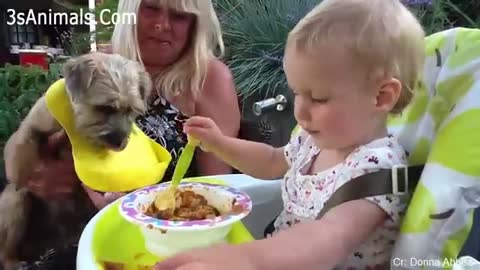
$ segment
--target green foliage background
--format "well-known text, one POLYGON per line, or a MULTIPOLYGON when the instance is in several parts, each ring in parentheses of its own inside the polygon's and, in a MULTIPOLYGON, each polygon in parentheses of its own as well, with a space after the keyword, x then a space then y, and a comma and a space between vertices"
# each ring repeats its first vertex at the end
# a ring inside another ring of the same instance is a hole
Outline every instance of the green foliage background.
MULTIPOLYGON (((225 60, 230 66, 236 80, 238 93, 248 99, 249 95, 273 96, 286 88, 286 82, 282 67, 282 60, 284 48, 284 43, 290 30, 313 6, 321 1, 315 0, 215 0, 216 8, 220 17, 227 49, 227 54, 225 60)), ((412 4, 408 7, 417 15, 428 34, 459 26, 476 28, 480 27, 480 0, 434 0, 429 4, 412 4)), ((421 1, 406 1, 410 2, 423 2, 421 1)))
POLYGON ((3 151, 4 145, 9 137, 18 127, 21 121, 26 115, 34 103, 49 86, 53 82, 61 77, 60 66, 52 66, 49 72, 37 67, 23 67, 16 65, 7 64, 6 66, 0 68, 0 150, 2 154, 0 160, 0 171, 4 169, 3 162, 3 151))

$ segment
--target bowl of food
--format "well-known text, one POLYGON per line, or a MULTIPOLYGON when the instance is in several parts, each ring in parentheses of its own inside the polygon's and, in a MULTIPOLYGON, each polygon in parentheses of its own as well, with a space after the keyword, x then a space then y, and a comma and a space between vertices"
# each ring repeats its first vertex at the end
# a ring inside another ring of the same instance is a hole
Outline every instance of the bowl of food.
POLYGON ((157 210, 154 203, 157 196, 169 187, 169 182, 140 189, 125 196, 119 205, 121 215, 130 222, 139 226, 145 240, 146 249, 157 256, 167 257, 179 252, 194 248, 207 246, 217 243, 224 242, 234 223, 241 220, 249 214, 252 208, 252 202, 249 196, 237 189, 221 185, 193 182, 186 182, 179 185, 176 192, 176 208, 172 211, 161 211, 157 210))

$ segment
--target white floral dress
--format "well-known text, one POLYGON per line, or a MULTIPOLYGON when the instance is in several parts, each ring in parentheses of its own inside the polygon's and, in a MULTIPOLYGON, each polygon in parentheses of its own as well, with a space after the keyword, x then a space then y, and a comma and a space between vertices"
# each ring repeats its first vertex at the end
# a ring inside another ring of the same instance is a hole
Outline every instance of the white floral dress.
MULTIPOLYGON (((406 153, 394 137, 390 136, 375 140, 358 148, 349 155, 344 162, 324 171, 311 175, 307 175, 308 170, 320 151, 315 145, 312 139, 305 131, 300 131, 298 135, 293 137, 285 147, 284 152, 290 168, 286 174, 282 186, 282 193, 284 204, 284 209, 274 223, 274 233, 289 228, 295 224, 314 219, 322 209, 323 205, 339 187, 352 179, 364 174, 388 168, 400 164, 406 164, 406 153)), ((389 264, 391 252, 399 229, 400 219, 406 208, 405 198, 391 195, 374 196, 366 199, 377 205, 387 213, 389 218, 360 248, 349 256, 345 262, 335 268, 341 270, 372 269, 383 269, 382 265, 389 264)))

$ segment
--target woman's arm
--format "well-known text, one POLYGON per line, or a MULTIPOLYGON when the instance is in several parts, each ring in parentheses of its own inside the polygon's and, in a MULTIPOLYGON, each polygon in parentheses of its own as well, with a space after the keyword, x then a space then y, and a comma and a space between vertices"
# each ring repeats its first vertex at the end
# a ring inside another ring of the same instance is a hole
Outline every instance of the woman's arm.
POLYGON ((246 249, 257 266, 256 269, 269 270, 312 269, 332 269, 350 254, 371 236, 374 231, 386 220, 387 215, 381 208, 366 200, 357 200, 342 204, 330 210, 319 220, 308 223, 299 224, 273 237, 251 243, 246 249))
MULTIPOLYGON (((215 59, 210 61, 206 79, 202 92, 195 107, 195 115, 207 117, 212 119, 226 136, 237 137, 240 126, 240 111, 232 74, 227 66, 219 60, 215 59)), ((202 175, 228 174, 232 173, 232 168, 227 164, 216 157, 212 154, 199 150, 197 156, 199 173, 202 175)))

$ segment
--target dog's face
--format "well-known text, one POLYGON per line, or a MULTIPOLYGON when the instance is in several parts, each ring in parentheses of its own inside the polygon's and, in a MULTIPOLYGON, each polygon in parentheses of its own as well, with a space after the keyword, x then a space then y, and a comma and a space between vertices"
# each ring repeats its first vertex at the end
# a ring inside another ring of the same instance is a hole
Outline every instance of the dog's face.
POLYGON ((152 88, 152 83, 148 74, 140 64, 117 55, 94 52, 72 59, 64 65, 64 74, 67 90, 71 100, 76 128, 83 136, 97 144, 118 151, 125 148, 132 129, 133 122, 137 116, 144 113, 147 108, 147 101, 152 88))

